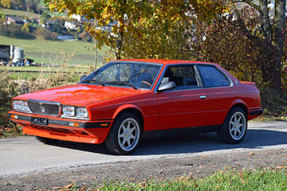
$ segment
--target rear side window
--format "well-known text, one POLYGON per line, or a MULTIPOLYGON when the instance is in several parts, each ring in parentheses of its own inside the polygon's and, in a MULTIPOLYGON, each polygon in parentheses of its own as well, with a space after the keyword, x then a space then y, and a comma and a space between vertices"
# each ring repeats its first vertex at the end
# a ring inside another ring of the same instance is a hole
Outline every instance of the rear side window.
POLYGON ((206 88, 207 87, 214 87, 229 86, 230 84, 230 83, 226 76, 220 71, 215 67, 214 66, 200 65, 199 64, 198 68, 200 72, 203 82, 206 88))

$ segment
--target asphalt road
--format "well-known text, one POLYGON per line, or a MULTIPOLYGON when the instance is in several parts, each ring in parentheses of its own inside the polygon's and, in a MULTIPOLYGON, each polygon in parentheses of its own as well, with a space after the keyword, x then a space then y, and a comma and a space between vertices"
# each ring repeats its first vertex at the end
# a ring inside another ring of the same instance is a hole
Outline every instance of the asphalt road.
POLYGON ((232 145, 221 143, 218 139, 215 133, 199 134, 190 133, 186 130, 177 132, 172 132, 149 135, 146 135, 136 152, 129 156, 120 156, 110 155, 106 150, 104 145, 93 145, 65 142, 61 142, 56 145, 46 145, 37 141, 32 137, 23 137, 7 139, 0 139, 0 177, 5 177, 33 172, 68 168, 93 164, 120 162, 151 159, 157 159, 163 157, 167 158, 210 155, 211 154, 237 153, 239 152, 278 149, 282 148, 287 149, 287 122, 254 122, 249 124, 249 128, 246 137, 240 144, 232 145))

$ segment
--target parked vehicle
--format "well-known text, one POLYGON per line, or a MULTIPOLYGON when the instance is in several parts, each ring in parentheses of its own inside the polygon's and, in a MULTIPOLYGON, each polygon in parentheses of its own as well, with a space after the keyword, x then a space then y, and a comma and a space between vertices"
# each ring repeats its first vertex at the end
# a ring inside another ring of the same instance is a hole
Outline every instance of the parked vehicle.
POLYGON ((110 62, 84 78, 76 85, 55 88, 22 95, 13 98, 13 110, 8 114, 11 120, 23 126, 23 133, 36 136, 40 141, 48 143, 54 139, 68 141, 97 144, 104 143, 109 151, 116 154, 128 154, 134 151, 141 139, 143 131, 149 131, 180 128, 197 128, 201 131, 216 131, 219 138, 224 142, 232 144, 238 143, 243 140, 247 130, 247 121, 262 114, 259 91, 253 82, 246 82, 240 81, 219 65, 210 63, 174 60, 138 59, 130 59, 110 62))

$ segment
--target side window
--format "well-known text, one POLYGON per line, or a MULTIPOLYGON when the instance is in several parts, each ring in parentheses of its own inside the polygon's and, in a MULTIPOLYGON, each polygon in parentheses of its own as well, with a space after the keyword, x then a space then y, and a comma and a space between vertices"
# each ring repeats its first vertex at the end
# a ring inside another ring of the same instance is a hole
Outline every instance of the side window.
POLYGON ((215 67, 214 66, 200 65, 199 64, 198 68, 202 78, 203 82, 206 88, 207 87, 212 87, 229 86, 230 84, 230 83, 226 76, 220 71, 215 67))
POLYGON ((188 89, 197 88, 199 87, 199 83, 198 83, 195 70, 193 65, 187 65, 185 66, 176 66, 168 67, 164 75, 161 83, 172 81, 176 83, 176 89, 188 89))

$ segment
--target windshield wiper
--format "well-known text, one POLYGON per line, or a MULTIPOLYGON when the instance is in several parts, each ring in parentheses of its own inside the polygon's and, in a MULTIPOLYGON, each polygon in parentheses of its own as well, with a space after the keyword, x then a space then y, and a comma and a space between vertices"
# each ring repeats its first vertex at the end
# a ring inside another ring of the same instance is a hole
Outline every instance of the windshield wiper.
POLYGON ((108 84, 115 85, 119 85, 119 86, 123 85, 131 87, 135 89, 137 89, 137 87, 130 83, 126 82, 125 82, 111 81, 113 82, 108 82, 108 84))
POLYGON ((126 85, 135 89, 137 89, 137 87, 130 83, 123 82, 124 84, 125 85, 126 85))
POLYGON ((93 84, 94 83, 100 84, 101 86, 105 86, 105 85, 102 81, 94 80, 90 80, 90 82, 88 82, 93 84))

